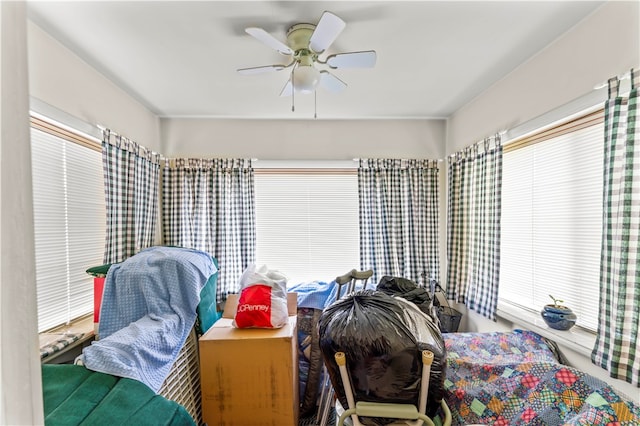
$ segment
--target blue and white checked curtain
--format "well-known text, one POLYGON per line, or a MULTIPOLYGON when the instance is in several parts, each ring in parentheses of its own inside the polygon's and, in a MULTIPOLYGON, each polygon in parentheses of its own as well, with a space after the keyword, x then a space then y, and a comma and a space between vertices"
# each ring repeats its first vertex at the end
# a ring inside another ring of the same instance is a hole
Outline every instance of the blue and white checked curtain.
POLYGON ((241 275, 248 265, 255 261, 255 214, 254 173, 249 159, 174 159, 163 170, 163 230, 165 244, 202 250, 212 255, 218 260, 220 272, 217 289, 217 297, 219 301, 226 300, 227 294, 239 292, 238 282, 241 275))
POLYGON ((160 161, 161 156, 107 129, 103 130, 102 153, 107 218, 104 263, 118 263, 147 247, 154 245, 156 224, 158 213, 158 197, 160 161))
POLYGON ((471 309, 494 321, 497 306, 500 259, 500 228, 502 172, 502 147, 499 135, 462 150, 448 158, 448 207, 447 230, 447 250, 448 272, 446 290, 449 298, 466 305, 471 309))
POLYGON ((360 245, 361 269, 372 269, 374 273, 370 282, 377 283, 382 276, 387 275, 406 277, 417 283, 429 284, 424 278, 439 280, 438 227, 438 166, 436 160, 361 159, 358 171, 360 218, 360 245))
POLYGON ((628 97, 619 96, 619 81, 617 77, 609 80, 609 97, 605 104, 603 220, 602 247, 601 252, 599 324, 596 341, 592 354, 592 362, 609 371, 610 376, 640 386, 640 342, 638 335, 640 324, 640 151, 638 108, 638 85, 640 81, 640 73, 631 70, 632 87, 628 97))

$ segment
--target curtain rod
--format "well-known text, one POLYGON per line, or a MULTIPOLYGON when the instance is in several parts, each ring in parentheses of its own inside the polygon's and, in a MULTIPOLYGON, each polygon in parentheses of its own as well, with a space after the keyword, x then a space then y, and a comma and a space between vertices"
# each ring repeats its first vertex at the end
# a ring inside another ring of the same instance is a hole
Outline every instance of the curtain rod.
MULTIPOLYGON (((607 94, 608 80, 604 83, 595 85, 593 89, 587 93, 561 106, 517 126, 505 132, 503 140, 503 145, 507 144, 511 141, 546 128, 552 127, 560 122, 570 120, 577 117, 578 115, 587 114, 601 108, 604 103, 607 99, 607 94)), ((637 67, 633 67, 628 71, 618 76, 621 81, 630 79, 632 70, 638 75, 637 67)))
MULTIPOLYGON (((142 145, 141 145, 125 136, 106 127, 100 124, 94 124, 102 133, 107 132, 111 135, 122 138, 129 142, 133 143, 137 148, 138 152, 140 150, 146 151, 152 155, 157 156, 159 162, 167 162, 168 159, 163 155, 148 148, 142 145)), ((103 138, 104 140, 104 135, 103 138)))
POLYGON ((105 131, 110 133, 109 134, 116 136, 119 136, 133 142, 132 140, 121 134, 107 127, 100 124, 97 124, 95 125, 100 131, 105 132, 105 131))
POLYGON ((488 146, 489 146, 493 143, 495 148, 499 145, 504 145, 503 137, 507 132, 507 130, 503 130, 474 143, 471 144, 455 152, 448 155, 447 159, 455 158, 457 156, 461 153, 465 153, 469 150, 475 149, 481 146, 486 151, 488 146))
MULTIPOLYGON (((440 162, 445 161, 442 159, 435 159, 421 158, 423 159, 417 158, 393 158, 391 159, 408 160, 420 160, 435 161, 440 162)), ((352 161, 354 162, 358 162, 363 159, 370 159, 375 160, 379 158, 353 158, 352 161)))
MULTIPOLYGON (((621 81, 624 80, 627 80, 631 78, 631 70, 616 77, 621 81)), ((608 87, 608 83, 609 79, 605 82, 601 83, 594 86, 594 90, 598 90, 603 88, 608 87)), ((636 70, 636 68, 632 68, 632 70, 636 70)))
MULTIPOLYGON (((605 102, 607 97, 606 88, 608 85, 608 79, 607 82, 595 85, 592 90, 577 98, 547 112, 508 129, 503 129, 495 133, 501 136, 503 146, 514 140, 545 128, 552 127, 560 122, 571 118, 581 114, 592 112, 598 108, 605 102)), ((621 74, 618 78, 621 80, 629 80, 631 76, 631 70, 621 74)), ((635 72, 639 73, 636 68, 632 68, 635 72)), ((484 141, 476 141, 479 143, 484 141)))

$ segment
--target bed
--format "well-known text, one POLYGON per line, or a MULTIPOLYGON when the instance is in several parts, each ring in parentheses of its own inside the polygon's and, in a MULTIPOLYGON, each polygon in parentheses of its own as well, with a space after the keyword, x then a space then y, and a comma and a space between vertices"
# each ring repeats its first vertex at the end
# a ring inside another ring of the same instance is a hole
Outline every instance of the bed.
MULTIPOLYGON (((445 383, 445 399, 452 413, 453 425, 473 424, 508 425, 602 425, 619 426, 640 424, 640 407, 626 399, 603 381, 559 362, 555 345, 532 331, 516 330, 511 332, 469 333, 449 333, 443 335, 447 352, 447 371, 445 383)), ((433 422, 439 424, 438 416, 433 422)))
POLYGON ((217 261, 204 253, 172 247, 154 247, 141 252, 114 268, 105 283, 105 298, 102 302, 103 314, 100 319, 100 340, 84 350, 83 359, 86 365, 42 365, 45 424, 50 425, 110 424, 173 425, 198 424, 202 421, 197 339, 219 316, 216 307, 217 261), (105 336, 102 329, 114 329, 105 336), (111 322, 103 322, 112 312, 111 322), (111 293, 106 291, 108 285, 112 286, 111 293))

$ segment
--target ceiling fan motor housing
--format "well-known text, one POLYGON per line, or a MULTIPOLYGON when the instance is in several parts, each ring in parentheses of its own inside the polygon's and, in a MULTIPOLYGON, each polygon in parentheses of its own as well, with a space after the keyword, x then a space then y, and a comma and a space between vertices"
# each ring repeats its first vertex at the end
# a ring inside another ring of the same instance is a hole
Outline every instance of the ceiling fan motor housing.
POLYGON ((287 44, 294 52, 294 58, 302 65, 310 65, 314 62, 318 55, 310 49, 309 45, 310 43, 310 39, 316 27, 316 25, 305 23, 299 23, 290 27, 287 32, 287 44))

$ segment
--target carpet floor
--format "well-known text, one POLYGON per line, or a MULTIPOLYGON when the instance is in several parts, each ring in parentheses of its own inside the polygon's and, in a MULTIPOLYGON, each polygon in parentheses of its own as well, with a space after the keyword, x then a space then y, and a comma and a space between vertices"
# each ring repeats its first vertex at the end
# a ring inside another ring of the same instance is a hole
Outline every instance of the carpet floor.
MULTIPOLYGON (((316 414, 314 413, 313 415, 299 419, 298 426, 318 426, 320 421, 316 421, 316 414)), ((329 414, 327 424, 326 426, 334 426, 336 421, 335 414, 335 409, 332 407, 329 414)))

